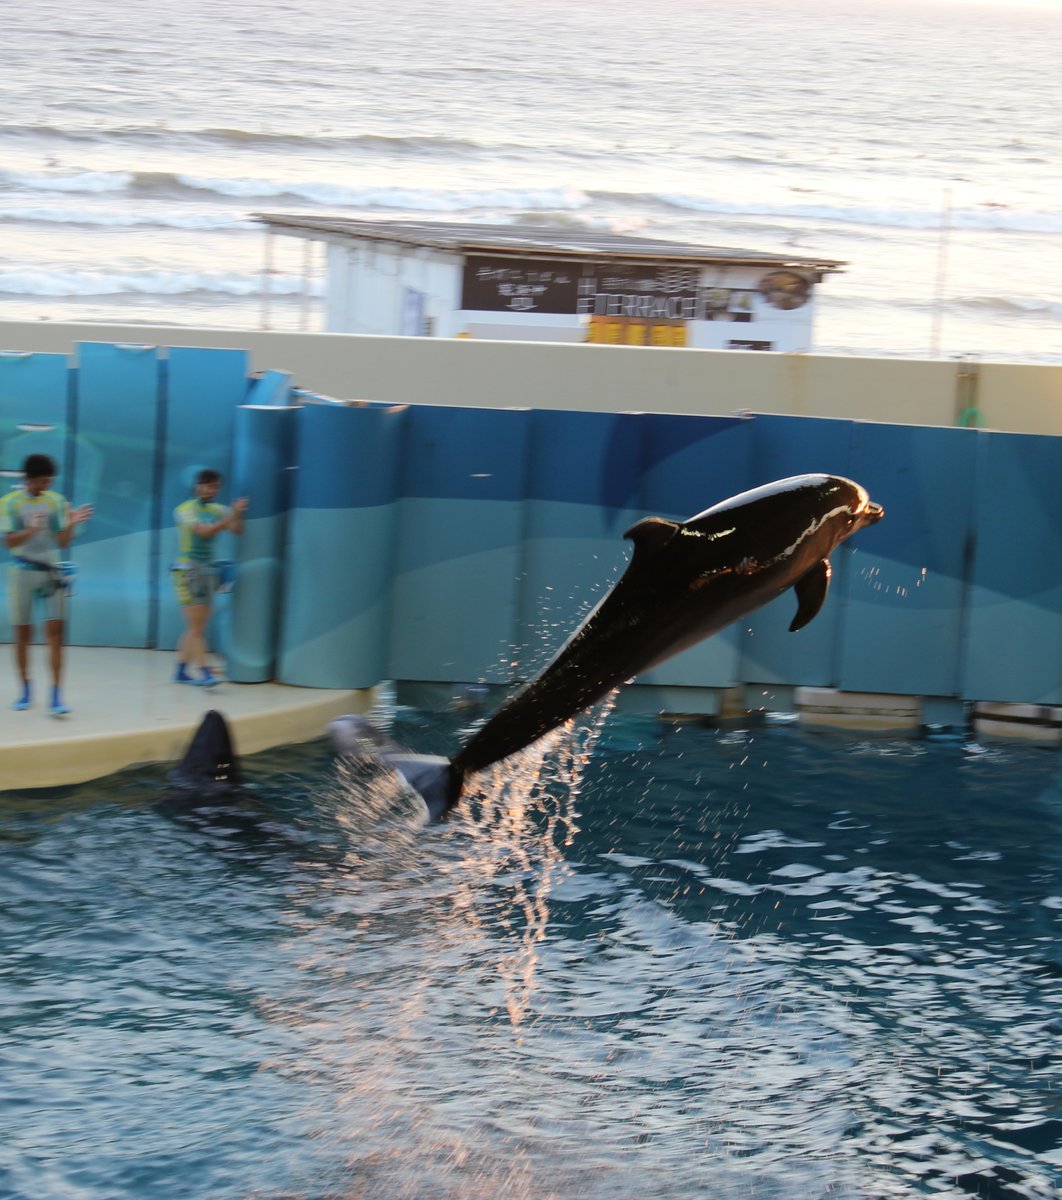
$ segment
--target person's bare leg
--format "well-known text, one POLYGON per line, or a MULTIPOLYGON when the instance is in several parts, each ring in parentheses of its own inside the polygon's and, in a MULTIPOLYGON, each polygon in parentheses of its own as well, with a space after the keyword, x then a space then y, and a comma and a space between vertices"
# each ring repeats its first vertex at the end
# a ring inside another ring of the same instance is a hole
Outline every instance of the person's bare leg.
POLYGON ((177 642, 177 660, 176 681, 181 682, 193 682, 192 669, 201 655, 201 651, 198 644, 202 637, 203 620, 201 614, 202 605, 181 605, 181 612, 185 627, 177 642))
POLYGON ((183 661, 187 671, 196 670, 196 677, 184 679, 183 682, 193 682, 202 686, 211 686, 217 681, 208 665, 207 654, 206 630, 213 610, 209 604, 187 605, 183 610, 187 626, 183 641, 183 661))
POLYGON ((21 710, 28 708, 31 702, 31 686, 29 674, 29 650, 32 638, 32 625, 19 625, 14 628, 14 649, 16 670, 22 685, 20 694, 11 707, 21 710))
POLYGON ((61 687, 63 666, 63 634, 64 622, 60 620, 49 620, 44 623, 49 650, 50 665, 53 685, 56 689, 61 687))
POLYGON ((63 620, 56 619, 45 621, 45 631, 48 644, 53 686, 49 712, 54 716, 66 715, 70 711, 62 700, 61 691, 63 660, 63 620))
POLYGON ((180 678, 190 664, 190 653, 189 644, 190 632, 187 615, 188 608, 182 605, 181 612, 185 622, 185 627, 180 636, 177 643, 177 649, 178 677, 180 678))
POLYGON ((186 635, 187 664, 201 668, 206 667, 206 643, 205 632, 211 613, 210 605, 189 605, 184 610, 188 627, 186 635))
POLYGON ((25 684, 29 683, 29 649, 32 638, 32 625, 21 625, 16 627, 15 634, 15 651, 16 665, 20 680, 25 684))

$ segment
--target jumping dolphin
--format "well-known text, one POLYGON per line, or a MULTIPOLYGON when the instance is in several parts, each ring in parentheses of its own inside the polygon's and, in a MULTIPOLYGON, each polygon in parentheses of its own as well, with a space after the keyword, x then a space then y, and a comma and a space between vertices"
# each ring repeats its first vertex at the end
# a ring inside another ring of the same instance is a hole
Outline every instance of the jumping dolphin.
POLYGON ((860 485, 840 476, 808 474, 777 481, 730 498, 681 523, 653 516, 635 523, 624 535, 634 543, 633 556, 624 574, 541 673, 509 698, 450 760, 417 758, 415 773, 403 769, 405 752, 389 745, 382 754, 426 799, 431 817, 436 820, 458 802, 466 774, 483 769, 528 746, 627 681, 742 618, 793 587, 799 604, 789 630, 798 631, 816 616, 825 601, 831 573, 829 555, 846 538, 885 515, 860 485))

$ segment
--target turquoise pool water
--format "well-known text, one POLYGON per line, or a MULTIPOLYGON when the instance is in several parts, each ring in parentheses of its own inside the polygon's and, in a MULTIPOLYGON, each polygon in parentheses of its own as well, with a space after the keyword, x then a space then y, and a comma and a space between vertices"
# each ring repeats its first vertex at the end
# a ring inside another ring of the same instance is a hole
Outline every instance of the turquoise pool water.
MULTIPOLYGON (((1062 988, 1059 760, 1051 751, 814 736, 786 723, 748 730, 717 730, 618 716, 498 771, 487 789, 448 826, 416 829, 406 800, 334 764, 323 743, 253 757, 246 765, 257 791, 239 806, 190 813, 157 801, 165 772, 145 769, 74 789, 0 797, 0 1196, 81 1200, 401 1198, 730 1198, 1057 1197, 1062 1186, 1062 988)), ((422 750, 452 749, 458 720, 398 710, 395 735, 422 750)))

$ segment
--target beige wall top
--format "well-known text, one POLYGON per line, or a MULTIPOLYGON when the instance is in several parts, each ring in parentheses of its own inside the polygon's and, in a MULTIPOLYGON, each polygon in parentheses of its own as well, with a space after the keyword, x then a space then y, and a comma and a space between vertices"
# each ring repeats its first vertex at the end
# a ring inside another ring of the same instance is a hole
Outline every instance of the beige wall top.
POLYGON ((286 370, 297 387, 341 399, 367 399, 382 402, 720 414, 748 411, 942 426, 969 423, 1011 432, 1062 435, 1062 366, 917 360, 701 350, 392 337, 91 323, 0 322, 0 350, 71 353, 81 341, 153 343, 159 345, 247 348, 254 370, 286 370))

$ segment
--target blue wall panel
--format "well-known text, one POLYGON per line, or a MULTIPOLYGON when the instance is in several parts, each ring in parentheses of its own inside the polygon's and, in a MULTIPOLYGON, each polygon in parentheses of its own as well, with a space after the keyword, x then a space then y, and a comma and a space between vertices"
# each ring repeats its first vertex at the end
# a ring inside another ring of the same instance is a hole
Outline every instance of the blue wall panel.
MULTIPOLYGON (((0 471, 21 473, 22 460, 30 453, 46 453, 56 460, 62 478, 68 469, 68 437, 72 416, 70 409, 70 385, 71 369, 66 356, 57 354, 0 352, 0 471), (39 430, 22 428, 33 425, 45 426, 39 430)), ((65 479, 55 486, 62 489, 65 479)))
POLYGON ((519 629, 514 674, 521 679, 533 676, 554 655, 625 568, 630 549, 622 540, 623 531, 642 515, 639 504, 642 425, 637 415, 539 410, 532 413, 528 450, 527 499, 524 512, 522 557, 519 584, 519 629))
MULTIPOLYGON (((827 686, 834 684, 838 667, 835 658, 835 647, 841 612, 839 583, 847 568, 843 551, 831 559, 834 574, 827 602, 817 618, 795 634, 788 629, 798 604, 791 590, 742 622, 742 660, 739 670, 742 680, 751 684, 827 686)), ((757 415, 752 421, 754 442, 749 488, 796 475, 819 473, 852 476, 851 457, 852 423, 848 421, 757 415)))
MULTIPOLYGON (((748 486, 754 422, 739 418, 698 417, 661 414, 642 415, 642 515, 657 515, 685 521, 748 486)), ((733 628, 699 644, 641 676, 639 681, 660 686, 730 686, 737 678, 739 630, 733 628)))
MULTIPOLYGON (((325 404, 303 394, 304 408, 286 408, 291 381, 280 371, 249 381, 244 351, 149 347, 86 343, 75 371, 62 355, 0 355, 0 487, 14 486, 25 454, 47 452, 62 466, 57 486, 75 503, 93 503, 98 511, 71 550, 82 571, 69 629, 72 643, 172 647, 182 627, 169 577, 177 543, 171 515, 203 465, 226 473, 225 499, 247 493, 251 502, 245 539, 219 541, 218 556, 241 560, 236 590, 219 602, 214 634, 236 680, 280 679, 309 686, 362 687, 384 679, 510 682, 539 670, 625 569, 631 552, 623 531, 646 514, 685 519, 733 494, 788 475, 827 471, 851 476, 886 508, 886 518, 834 554, 834 582, 824 610, 803 632, 788 634, 796 598, 786 595, 732 629, 645 675, 643 682, 663 688, 816 683, 850 690, 1062 705, 1062 506, 1054 503, 1062 470, 1062 439, 770 416, 736 418, 325 404)), ((5 606, 0 606, 0 639, 10 639, 5 606)))
POLYGON ((88 343, 78 346, 76 467, 70 497, 73 503, 91 503, 96 508, 93 518, 82 527, 69 555, 79 563, 80 575, 76 598, 71 606, 70 640, 77 645, 148 647, 155 559, 156 448, 159 430, 160 359, 157 347, 88 343))
POLYGON ((398 547, 392 596, 391 676, 400 679, 503 682, 510 678, 512 646, 517 639, 518 597, 530 416, 525 410, 475 410, 424 406, 409 410, 403 449, 398 547))
MULTIPOLYGON (((157 646, 172 649, 184 627, 170 579, 170 568, 178 549, 173 513, 176 506, 191 496, 195 475, 203 466, 220 470, 226 478, 221 499, 232 499, 230 472, 232 458, 234 411, 246 399, 248 356, 244 350, 174 348, 170 350, 165 390, 160 517, 161 534, 154 576, 159 598, 157 646)), ((218 538, 217 553, 218 558, 236 558, 233 539, 225 533, 218 538)))
POLYGON ((967 554, 972 525, 977 434, 967 429, 918 428, 858 422, 853 425, 852 475, 887 512, 884 521, 857 534, 844 548, 845 569, 831 600, 842 600, 838 647, 840 655, 839 686, 845 690, 952 696, 960 691, 962 620, 967 554))
POLYGON ((749 486, 750 456, 754 423, 749 419, 665 414, 640 414, 637 418, 641 426, 640 501, 643 515, 655 515, 685 521, 749 486))
POLYGON ((848 420, 767 415, 757 415, 750 419, 754 429, 755 444, 752 459, 753 478, 750 487, 793 476, 816 473, 851 475, 853 427, 855 423, 848 420))
POLYGON ((237 682, 258 682, 273 678, 278 634, 289 490, 292 473, 295 409, 270 406, 245 406, 236 410, 231 494, 249 498, 244 533, 238 542, 238 574, 228 602, 218 614, 218 645, 226 658, 229 678, 237 682))
POLYGON ((262 373, 250 382, 247 398, 247 404, 261 406, 288 406, 291 399, 291 377, 289 373, 275 370, 270 370, 262 373))
POLYGON ((284 606, 279 655, 279 678, 286 683, 332 687, 367 687, 388 677, 387 650, 392 611, 390 600, 396 518, 396 493, 403 428, 408 418, 407 409, 310 405, 295 411, 295 463, 284 572, 284 606))
MULTIPOLYGON (((26 456, 32 453, 48 454, 57 464, 60 474, 53 487, 68 495, 72 415, 71 410, 71 371, 66 355, 0 352, 0 494, 20 485, 22 464, 26 456)), ((6 599, 6 565, 0 575, 5 593, 0 609, 0 640, 10 641, 11 635, 6 599)))
POLYGON ((978 434, 978 469, 974 519, 976 540, 965 649, 964 695, 971 699, 1062 704, 1062 573, 1059 566, 1062 543, 1062 506, 1058 499, 1062 468, 1062 438, 1000 434, 978 434))

